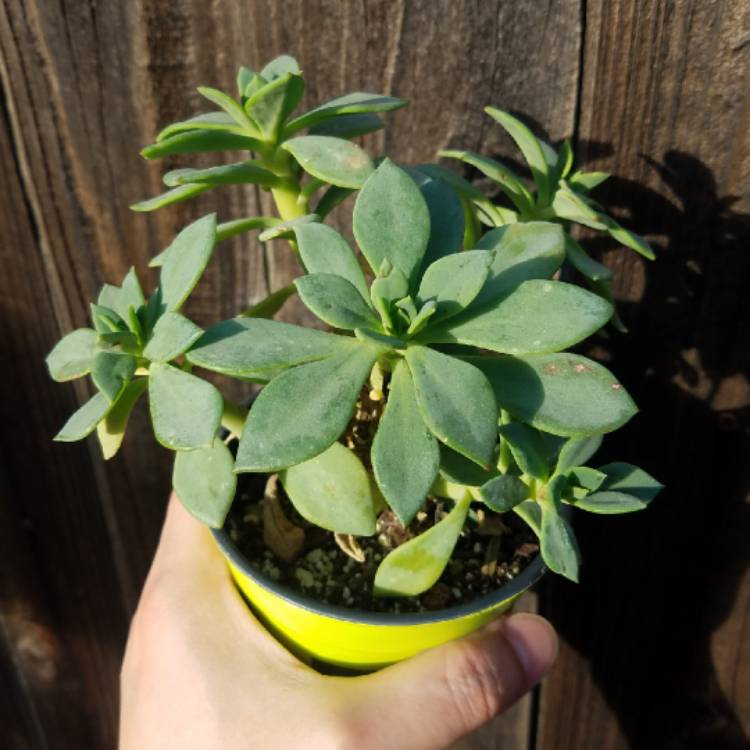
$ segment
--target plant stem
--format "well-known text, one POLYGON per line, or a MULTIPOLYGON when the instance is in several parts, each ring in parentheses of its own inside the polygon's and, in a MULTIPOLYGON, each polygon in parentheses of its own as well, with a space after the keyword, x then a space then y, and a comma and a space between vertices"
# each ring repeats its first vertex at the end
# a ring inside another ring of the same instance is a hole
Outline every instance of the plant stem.
POLYGON ((235 436, 239 437, 244 427, 246 416, 245 410, 230 402, 225 397, 224 402, 224 409, 221 420, 222 426, 235 436))
POLYGON ((271 188, 271 192, 279 215, 285 222, 305 215, 308 211, 306 200, 301 205, 298 201, 300 193, 299 185, 294 185, 290 180, 290 184, 279 187, 271 188))

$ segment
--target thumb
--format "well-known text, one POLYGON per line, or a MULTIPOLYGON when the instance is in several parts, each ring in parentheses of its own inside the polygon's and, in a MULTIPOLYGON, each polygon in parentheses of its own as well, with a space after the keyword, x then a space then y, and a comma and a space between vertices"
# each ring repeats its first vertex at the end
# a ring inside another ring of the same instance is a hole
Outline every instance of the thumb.
POLYGON ((505 710, 539 681, 554 663, 557 653, 557 638, 551 625, 541 617, 524 612, 496 621, 471 636, 428 651, 411 659, 364 678, 353 696, 353 714, 349 717, 357 724, 358 736, 366 738, 364 747, 397 747, 406 750, 431 750, 444 747, 477 728, 505 710))

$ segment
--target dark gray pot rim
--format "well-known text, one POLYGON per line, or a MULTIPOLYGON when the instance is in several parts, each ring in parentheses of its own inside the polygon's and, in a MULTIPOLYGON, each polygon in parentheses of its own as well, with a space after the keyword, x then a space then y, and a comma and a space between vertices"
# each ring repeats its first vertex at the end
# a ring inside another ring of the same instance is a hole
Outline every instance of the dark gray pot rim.
POLYGON ((367 612, 321 603, 311 597, 295 592, 253 568, 247 559, 238 549, 225 529, 211 529, 217 544, 228 559, 240 570, 259 585, 292 604, 314 613, 339 620, 364 624, 392 626, 418 625, 434 623, 457 619, 491 607, 528 589, 544 575, 546 569, 539 553, 522 572, 511 581, 494 591, 468 603, 430 612, 400 614, 367 612))

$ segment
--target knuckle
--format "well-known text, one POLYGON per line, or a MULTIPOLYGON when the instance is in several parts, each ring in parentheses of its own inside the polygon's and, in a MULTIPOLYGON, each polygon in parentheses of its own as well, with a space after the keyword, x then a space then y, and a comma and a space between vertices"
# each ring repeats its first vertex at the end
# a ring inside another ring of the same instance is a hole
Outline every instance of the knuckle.
POLYGON ((445 678, 453 705, 459 718, 467 729, 472 729, 490 720, 502 711, 506 704, 507 697, 503 689, 503 682, 492 657, 480 646, 470 640, 456 643, 456 648, 452 649, 446 663, 445 678))

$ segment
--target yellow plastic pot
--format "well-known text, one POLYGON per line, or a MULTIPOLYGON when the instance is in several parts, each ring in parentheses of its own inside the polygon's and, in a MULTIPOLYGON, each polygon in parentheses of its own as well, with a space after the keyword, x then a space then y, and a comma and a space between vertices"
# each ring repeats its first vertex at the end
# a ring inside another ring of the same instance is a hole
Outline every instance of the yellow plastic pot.
POLYGON ((304 659, 313 659, 337 666, 358 670, 371 670, 405 659, 427 649, 473 632, 510 608, 516 599, 542 576, 545 570, 539 555, 516 578, 496 591, 470 603, 428 613, 387 614, 363 612, 320 603, 311 598, 290 590, 252 568, 224 530, 213 530, 214 538, 227 560, 233 577, 254 611, 269 630, 292 651, 304 659))

